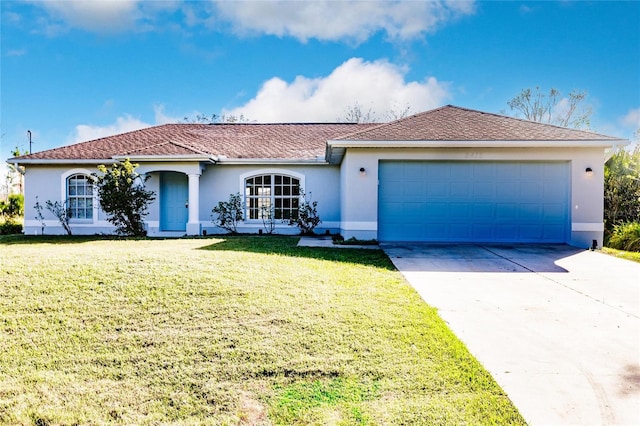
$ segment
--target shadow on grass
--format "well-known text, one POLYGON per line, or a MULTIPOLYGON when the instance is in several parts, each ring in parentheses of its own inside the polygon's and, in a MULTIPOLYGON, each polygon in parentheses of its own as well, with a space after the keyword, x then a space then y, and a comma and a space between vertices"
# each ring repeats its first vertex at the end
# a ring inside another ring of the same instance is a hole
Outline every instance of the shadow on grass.
POLYGON ((262 236, 252 235, 240 235, 236 236, 218 235, 203 237, 165 238, 149 237, 144 238, 122 237, 111 235, 93 235, 73 236, 61 235, 53 236, 9 235, 0 237, 0 247, 12 245, 63 244, 78 244, 99 241, 137 241, 142 240, 153 241, 187 239, 199 240, 206 244, 198 249, 212 251, 229 251, 271 254, 350 263, 373 266, 390 270, 396 269, 382 250, 340 248, 297 247, 300 236, 288 236, 266 235, 262 236))
POLYGON ((74 244, 98 241, 148 240, 152 238, 140 237, 125 237, 114 235, 74 235, 70 236, 66 235, 4 235, 0 237, 0 246, 7 245, 24 245, 47 244, 74 244))
POLYGON ((392 270, 396 269, 382 250, 370 250, 342 248, 302 247, 297 246, 300 237, 288 236, 270 236, 218 236, 212 244, 201 247, 200 250, 219 251, 230 251, 260 253, 281 255, 359 264, 392 270))

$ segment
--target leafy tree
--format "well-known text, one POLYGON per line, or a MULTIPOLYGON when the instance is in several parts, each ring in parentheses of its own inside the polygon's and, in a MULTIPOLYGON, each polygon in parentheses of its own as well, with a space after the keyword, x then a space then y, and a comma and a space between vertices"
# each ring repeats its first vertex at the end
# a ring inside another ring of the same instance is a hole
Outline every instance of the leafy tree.
POLYGON ((321 220, 317 212, 317 201, 311 201, 311 192, 307 198, 307 195, 301 187, 300 192, 302 199, 297 214, 292 216, 289 220, 289 225, 298 227, 302 235, 313 235, 315 227, 321 223, 321 220))
POLYGON ((12 219, 24 215, 24 196, 21 194, 10 194, 8 197, 8 201, 5 202, 0 200, 0 216, 3 216, 8 219, 12 219))
POLYGON ((534 90, 528 88, 523 90, 515 97, 507 102, 511 111, 515 111, 516 116, 522 116, 528 120, 538 122, 579 129, 588 129, 590 125, 590 119, 592 112, 591 107, 583 104, 587 95, 586 91, 578 90, 574 90, 565 97, 555 88, 551 88, 548 94, 541 91, 537 85, 534 90))
POLYGON ((228 231, 233 234, 237 234, 237 227, 240 221, 242 221, 244 217, 244 210, 240 193, 230 194, 228 202, 220 201, 212 210, 213 213, 217 215, 212 221, 215 225, 228 231))
POLYGON ((634 222, 640 222, 640 146, 636 146, 636 148, 631 152, 622 149, 617 152, 605 163, 604 180, 605 228, 607 234, 610 234, 614 227, 623 223, 634 222))
MULTIPOLYGON (((68 235, 72 235, 72 230, 70 226, 70 220, 72 213, 67 201, 61 202, 52 202, 48 199, 45 204, 47 209, 54 214, 61 224, 68 235)), ((42 229, 44 232, 44 221, 42 229)))
MULTIPOLYGON (((8 168, 9 170, 6 176, 7 182, 6 181, 7 191, 7 195, 11 194, 13 188, 16 184, 17 180, 18 192, 19 194, 23 194, 24 190, 24 175, 26 171, 26 168, 17 164, 8 164, 8 168)), ((27 152, 21 152, 19 148, 15 146, 15 148, 11 153, 13 157, 18 157, 27 154, 27 152)))
POLYGON ((143 177, 134 170, 140 165, 131 163, 128 158, 123 162, 116 162, 109 169, 104 165, 97 166, 102 175, 93 174, 97 189, 101 209, 109 216, 107 220, 116 226, 116 232, 121 235, 136 236, 146 236, 143 219, 148 213, 148 205, 155 200, 155 192, 146 190, 144 185, 150 176, 143 177))

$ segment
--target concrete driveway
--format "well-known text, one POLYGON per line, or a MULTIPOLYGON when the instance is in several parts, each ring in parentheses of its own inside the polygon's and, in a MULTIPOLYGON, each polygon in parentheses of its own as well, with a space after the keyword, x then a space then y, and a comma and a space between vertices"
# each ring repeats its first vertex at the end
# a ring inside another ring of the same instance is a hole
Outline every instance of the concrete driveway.
POLYGON ((384 244, 383 248, 395 265, 429 305, 437 308, 441 316, 475 356, 489 371, 514 403, 528 423, 533 425, 604 424, 640 425, 640 264, 611 257, 601 253, 582 250, 563 245, 472 245, 384 244))

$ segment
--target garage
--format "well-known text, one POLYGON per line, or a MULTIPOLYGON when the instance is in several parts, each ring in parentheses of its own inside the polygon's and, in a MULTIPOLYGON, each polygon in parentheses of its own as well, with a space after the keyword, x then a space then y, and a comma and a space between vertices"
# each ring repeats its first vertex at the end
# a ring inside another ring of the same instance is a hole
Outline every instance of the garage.
POLYGON ((378 213, 378 237, 380 241, 476 242, 525 243, 563 243, 569 240, 569 193, 570 183, 569 162, 538 161, 379 161, 378 213))

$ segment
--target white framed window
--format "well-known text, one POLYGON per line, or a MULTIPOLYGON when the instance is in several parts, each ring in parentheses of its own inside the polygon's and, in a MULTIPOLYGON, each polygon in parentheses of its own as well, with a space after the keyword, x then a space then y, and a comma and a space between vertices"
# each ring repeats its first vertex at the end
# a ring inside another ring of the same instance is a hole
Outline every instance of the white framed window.
POLYGON ((296 177, 284 174, 276 173, 267 173, 246 177, 244 181, 245 209, 245 220, 259 220, 267 218, 273 215, 273 219, 280 220, 287 220, 292 217, 296 217, 298 213, 300 198, 300 179, 296 177))
POLYGON ((84 220, 89 220, 93 219, 93 201, 94 197, 93 184, 89 177, 84 174, 77 173, 71 175, 66 178, 66 198, 71 214, 71 219, 84 220))

